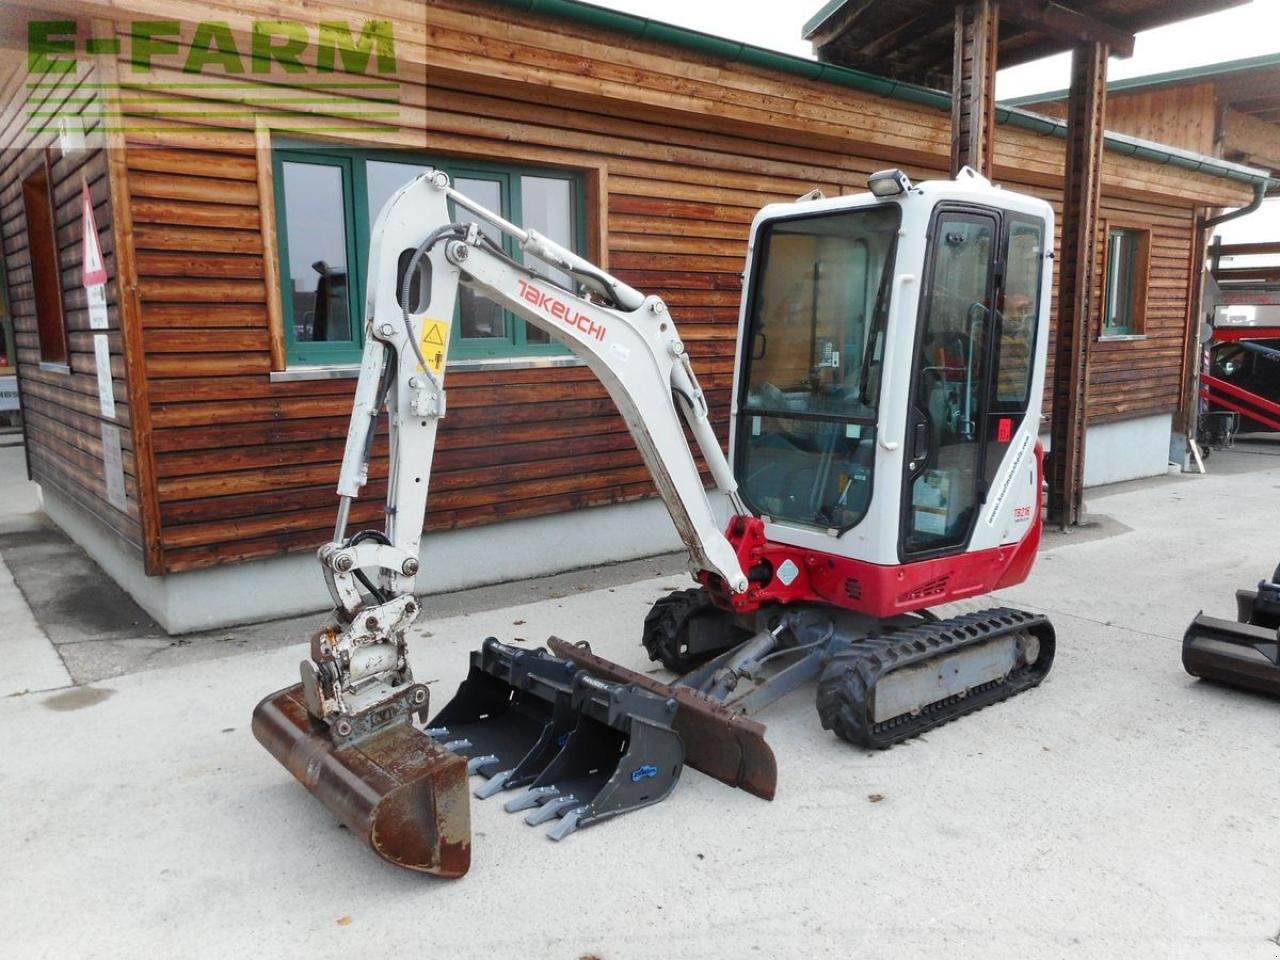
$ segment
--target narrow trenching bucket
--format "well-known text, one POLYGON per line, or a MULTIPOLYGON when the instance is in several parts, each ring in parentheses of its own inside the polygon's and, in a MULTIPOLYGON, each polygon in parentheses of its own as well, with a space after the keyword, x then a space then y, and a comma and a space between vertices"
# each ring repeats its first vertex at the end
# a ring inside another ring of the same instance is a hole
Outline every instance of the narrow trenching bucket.
POLYGON ((677 709, 675 701, 638 688, 597 680, 572 661, 551 656, 546 650, 509 647, 491 637, 472 655, 469 673, 453 699, 427 724, 426 732, 447 749, 467 758, 469 772, 488 778, 474 793, 483 800, 505 789, 528 788, 504 806, 510 812, 533 810, 525 819, 531 826, 557 820, 548 835, 560 840, 576 829, 662 800, 673 790, 683 764, 683 745, 670 723, 677 709))
POLYGON ((426 732, 446 748, 468 758, 468 772, 485 777, 488 782, 474 791, 477 797, 484 799, 504 789, 518 788, 532 783, 558 753, 577 721, 572 704, 573 678, 579 669, 575 664, 552 657, 543 649, 522 649, 508 646, 489 636, 480 649, 472 653, 469 673, 452 700, 428 723, 426 732))
POLYGON ((596 677, 647 692, 663 701, 675 701, 677 708, 671 724, 683 743, 686 764, 730 786, 739 788, 767 800, 773 799, 776 790, 777 770, 774 754, 764 738, 764 725, 730 709, 687 687, 668 684, 595 655, 588 645, 571 643, 553 636, 547 644, 556 656, 572 661, 596 677))
MULTIPOLYGON (((407 690, 392 702, 380 706, 377 717, 346 738, 336 737, 325 723, 310 716, 300 683, 264 698, 254 710, 252 728, 256 739, 343 823, 383 859, 409 869, 450 878, 463 876, 470 866, 470 816, 466 760, 423 734, 413 725, 407 690)), ((414 686, 411 691, 422 699, 426 687, 414 686)))
POLYGON ((657 696, 635 686, 606 682, 580 670, 573 679, 572 705, 578 721, 563 746, 535 781, 522 793, 503 805, 509 813, 532 809, 525 822, 532 826, 559 819, 547 834, 552 840, 560 840, 575 830, 662 801, 675 788, 684 762, 684 746, 671 724, 679 706, 674 699, 657 696))

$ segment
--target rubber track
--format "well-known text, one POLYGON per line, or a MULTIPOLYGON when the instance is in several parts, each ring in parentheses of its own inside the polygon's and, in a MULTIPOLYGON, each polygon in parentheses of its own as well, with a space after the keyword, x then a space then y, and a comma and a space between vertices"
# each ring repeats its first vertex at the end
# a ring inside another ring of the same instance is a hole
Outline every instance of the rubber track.
POLYGON ((680 636, 690 618, 710 610, 716 610, 704 588, 697 587, 675 591, 656 601, 645 618, 642 641, 651 661, 661 662, 666 668, 677 674, 684 674, 715 656, 718 651, 705 651, 701 653, 689 654, 680 652, 680 636))
POLYGON ((834 658, 821 675, 817 696, 817 706, 822 725, 849 742, 881 750, 1038 685, 1050 671, 1055 651, 1055 638, 1052 626, 1044 616, 1008 608, 996 608, 910 628, 881 637, 869 637, 853 644, 850 649, 834 658), (916 714, 904 714, 876 724, 871 721, 874 689, 879 680, 892 671, 951 654, 1002 635, 1032 633, 1040 640, 1039 659, 1012 672, 1008 677, 982 684, 965 693, 931 703, 916 714))

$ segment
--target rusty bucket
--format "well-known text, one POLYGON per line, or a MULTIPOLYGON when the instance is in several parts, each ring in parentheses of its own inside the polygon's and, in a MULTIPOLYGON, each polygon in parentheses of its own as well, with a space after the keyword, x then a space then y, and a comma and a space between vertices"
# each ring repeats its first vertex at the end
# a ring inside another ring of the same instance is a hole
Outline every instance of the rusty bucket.
POLYGON ((398 720, 344 740, 333 736, 327 725, 309 715, 301 684, 270 694, 253 710, 252 729, 257 740, 344 824, 382 858, 401 867, 448 878, 462 877, 470 866, 470 818, 467 762, 415 728, 407 711, 398 720))

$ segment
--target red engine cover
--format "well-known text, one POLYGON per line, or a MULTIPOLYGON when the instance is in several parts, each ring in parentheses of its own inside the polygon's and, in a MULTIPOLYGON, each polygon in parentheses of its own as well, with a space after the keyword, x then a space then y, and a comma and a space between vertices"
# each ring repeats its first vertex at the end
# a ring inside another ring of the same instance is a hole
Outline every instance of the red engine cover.
MULTIPOLYGON (((1034 562, 1042 534, 1042 503, 1038 503, 1030 526, 1020 541, 999 547, 897 565, 881 565, 767 541, 762 520, 756 517, 733 517, 726 534, 752 584, 745 594, 732 594, 717 576, 704 572, 701 579, 719 603, 738 612, 752 612, 769 603, 820 602, 883 618, 991 592, 1025 581, 1034 562)), ((1037 490, 1042 489, 1043 447, 1038 441, 1035 448, 1037 467, 1037 490)))

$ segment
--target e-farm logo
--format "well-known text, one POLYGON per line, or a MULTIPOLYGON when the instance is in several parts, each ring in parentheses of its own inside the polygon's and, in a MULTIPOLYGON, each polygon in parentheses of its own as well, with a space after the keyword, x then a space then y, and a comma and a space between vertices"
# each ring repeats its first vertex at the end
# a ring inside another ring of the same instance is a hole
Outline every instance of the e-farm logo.
POLYGON ((117 26, 109 36, 84 35, 85 25, 73 20, 31 20, 27 23, 28 131, 102 129, 107 132, 186 131, 254 127, 259 117, 267 118, 271 130, 293 132, 360 129, 363 133, 398 130, 401 78, 393 25, 388 20, 301 22, 269 19, 233 25, 227 21, 140 20, 117 26), (106 82, 89 68, 104 57, 115 61, 113 82, 106 82))

